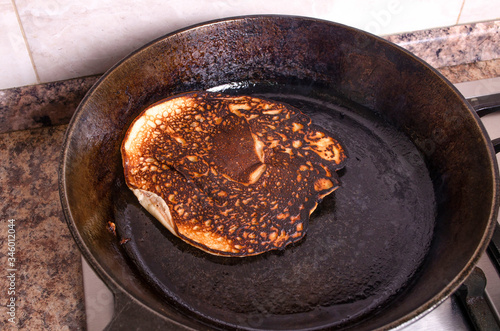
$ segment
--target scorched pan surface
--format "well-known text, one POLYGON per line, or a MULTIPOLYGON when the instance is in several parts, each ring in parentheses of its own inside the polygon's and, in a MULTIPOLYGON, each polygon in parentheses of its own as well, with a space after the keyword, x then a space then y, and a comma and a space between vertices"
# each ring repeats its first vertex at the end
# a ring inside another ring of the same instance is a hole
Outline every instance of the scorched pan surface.
POLYGON ((115 311, 132 307, 151 316, 139 321, 120 313, 110 328, 131 323, 138 327, 161 326, 192 328, 288 329, 345 328, 368 329, 393 327, 409 321, 438 304, 464 280, 487 243, 496 211, 498 178, 490 142, 469 106, 445 80, 422 62, 395 46, 363 32, 328 22, 296 17, 259 16, 229 19, 201 25, 166 36, 133 53, 105 74, 82 102, 68 129, 60 170, 61 198, 69 226, 84 255, 114 292, 117 299, 115 311), (340 172, 341 187, 323 200, 312 215, 306 238, 282 250, 245 258, 215 257, 192 247, 172 235, 141 207, 125 184, 119 147, 128 126, 144 107, 171 95, 195 90, 211 90, 237 95, 251 95, 288 103, 309 115, 315 124, 334 134, 348 152, 348 161, 340 172), (109 221, 116 225, 116 234, 108 230, 109 221))

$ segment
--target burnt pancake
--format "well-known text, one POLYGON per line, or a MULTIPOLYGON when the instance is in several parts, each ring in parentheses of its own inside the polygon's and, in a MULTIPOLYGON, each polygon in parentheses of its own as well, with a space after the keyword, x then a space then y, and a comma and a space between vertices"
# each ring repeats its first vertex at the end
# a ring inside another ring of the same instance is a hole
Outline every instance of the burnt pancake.
POLYGON ((121 148, 126 182, 144 207, 172 233, 192 245, 214 255, 233 256, 249 256, 284 247, 303 238, 306 233, 309 217, 321 199, 335 190, 340 184, 336 171, 343 167, 346 155, 342 146, 331 135, 312 123, 309 117, 288 104, 247 96, 234 96, 205 92, 191 92, 163 100, 145 109, 134 121, 128 129, 121 148))

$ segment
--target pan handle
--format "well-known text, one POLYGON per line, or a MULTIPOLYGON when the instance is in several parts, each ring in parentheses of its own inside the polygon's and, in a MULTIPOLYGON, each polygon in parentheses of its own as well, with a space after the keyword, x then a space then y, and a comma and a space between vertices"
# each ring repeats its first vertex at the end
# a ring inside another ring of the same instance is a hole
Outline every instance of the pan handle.
POLYGON ((92 321, 87 327, 95 329, 107 330, 111 331, 118 330, 156 330, 193 331, 199 329, 199 323, 188 317, 174 311, 170 312, 171 315, 163 315, 156 312, 126 292, 112 279, 106 281, 99 274, 96 269, 92 269, 94 261, 82 255, 82 266, 84 287, 86 291, 86 304, 87 322, 92 321), (111 295, 114 303, 110 306, 111 295), (176 321, 181 317, 182 321, 176 321))
POLYGON ((192 330, 192 329, 169 320, 161 316, 149 308, 117 289, 115 287, 112 291, 114 296, 114 313, 111 320, 104 330, 108 331, 129 330, 177 330, 181 331, 192 330))

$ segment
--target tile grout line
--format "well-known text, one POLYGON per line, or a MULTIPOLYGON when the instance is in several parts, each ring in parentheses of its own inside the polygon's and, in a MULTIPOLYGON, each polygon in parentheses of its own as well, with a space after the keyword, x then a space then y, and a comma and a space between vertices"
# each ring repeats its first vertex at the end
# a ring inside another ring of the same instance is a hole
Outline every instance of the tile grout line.
POLYGON ((462 0, 462 2, 459 13, 457 18, 456 25, 458 25, 462 14, 465 3, 466 0, 462 0))
POLYGON ((41 82, 33 57, 25 32, 20 16, 18 10, 15 0, 11 0, 12 5, 18 22, 21 33, 23 37, 30 61, 36 77, 37 84, 40 84, 41 82))

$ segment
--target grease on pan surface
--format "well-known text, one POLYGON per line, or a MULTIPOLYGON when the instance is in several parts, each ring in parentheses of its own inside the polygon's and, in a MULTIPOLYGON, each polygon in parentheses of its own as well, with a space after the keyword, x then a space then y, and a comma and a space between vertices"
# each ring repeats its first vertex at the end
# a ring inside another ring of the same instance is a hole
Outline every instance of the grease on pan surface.
POLYGON ((237 97, 207 92, 192 92, 165 99, 147 108, 136 118, 128 130, 121 147, 126 182, 144 207, 175 235, 192 245, 214 255, 233 256, 249 256, 284 247, 303 238, 307 229, 309 217, 321 199, 335 190, 340 185, 336 170, 343 167, 346 156, 342 146, 325 131, 311 123, 310 119, 297 109, 282 103, 246 96, 237 97))

